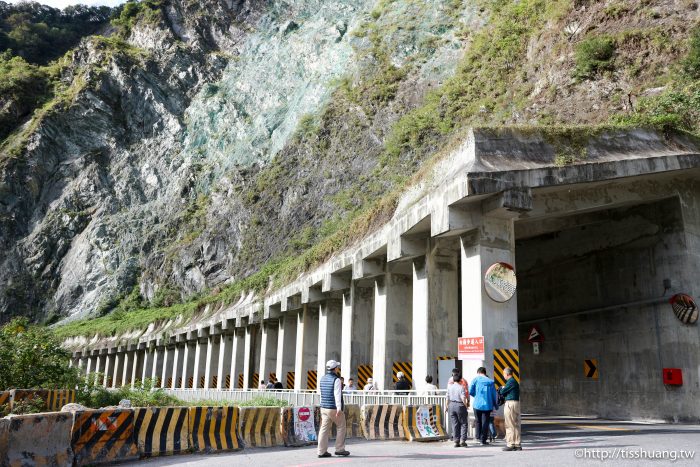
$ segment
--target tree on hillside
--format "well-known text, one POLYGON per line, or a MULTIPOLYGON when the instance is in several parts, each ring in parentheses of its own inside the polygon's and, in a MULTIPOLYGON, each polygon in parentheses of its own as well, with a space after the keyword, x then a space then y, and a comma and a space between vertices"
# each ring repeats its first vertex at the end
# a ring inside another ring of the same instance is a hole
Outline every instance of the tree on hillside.
POLYGON ((27 318, 17 318, 0 328, 0 390, 4 390, 16 388, 28 389, 37 388, 47 389, 56 388, 74 388, 79 381, 79 373, 77 368, 69 368, 70 353, 60 346, 60 342, 49 328, 29 324, 27 318))

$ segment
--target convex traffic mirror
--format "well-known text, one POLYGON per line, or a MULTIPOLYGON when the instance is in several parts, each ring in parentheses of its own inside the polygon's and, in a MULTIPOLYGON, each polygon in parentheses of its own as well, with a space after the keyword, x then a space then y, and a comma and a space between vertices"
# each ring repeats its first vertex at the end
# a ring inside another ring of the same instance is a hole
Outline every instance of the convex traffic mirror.
POLYGON ((510 300, 514 295, 516 290, 517 284, 514 268, 510 265, 503 262, 492 264, 485 273, 484 281, 484 285, 487 295, 493 300, 500 303, 510 300))

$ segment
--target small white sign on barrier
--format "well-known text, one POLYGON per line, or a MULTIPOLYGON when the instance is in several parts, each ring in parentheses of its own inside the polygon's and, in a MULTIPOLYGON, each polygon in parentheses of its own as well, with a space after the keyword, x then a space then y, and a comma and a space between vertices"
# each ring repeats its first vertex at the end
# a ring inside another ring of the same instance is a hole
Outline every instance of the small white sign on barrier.
POLYGON ((297 441, 304 442, 313 442, 317 441, 317 437, 314 424, 313 410, 308 407, 299 407, 293 409, 294 419, 294 431, 297 441))
POLYGON ((420 406, 416 412, 416 425, 418 430, 422 437, 426 438, 429 437, 435 437, 439 436, 432 427, 434 423, 434 416, 430 411, 428 406, 420 406))

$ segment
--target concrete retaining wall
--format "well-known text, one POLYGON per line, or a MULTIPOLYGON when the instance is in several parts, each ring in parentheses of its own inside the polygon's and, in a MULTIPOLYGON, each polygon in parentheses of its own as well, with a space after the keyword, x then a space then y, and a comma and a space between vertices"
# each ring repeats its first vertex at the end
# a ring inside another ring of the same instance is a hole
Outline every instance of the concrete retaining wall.
POLYGON ((74 461, 74 455, 70 440, 71 428, 73 424, 73 415, 69 413, 43 413, 8 417, 0 420, 0 465, 13 467, 38 466, 71 467, 74 461))

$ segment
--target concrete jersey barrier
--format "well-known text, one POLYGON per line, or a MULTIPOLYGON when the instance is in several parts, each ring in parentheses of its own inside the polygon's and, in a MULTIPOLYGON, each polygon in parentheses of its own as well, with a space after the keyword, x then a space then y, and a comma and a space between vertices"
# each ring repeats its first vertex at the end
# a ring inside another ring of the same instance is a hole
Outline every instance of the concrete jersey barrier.
POLYGON ((442 414, 442 409, 440 405, 411 405, 403 407, 403 419, 404 433, 408 441, 435 441, 449 438, 445 432, 442 414))
POLYGON ((60 412, 12 416, 0 420, 0 465, 10 467, 46 466, 57 467, 69 467, 73 465, 74 459, 74 454, 71 447, 70 436, 73 419, 73 414, 60 412))
POLYGON ((195 452, 203 452, 207 453, 223 451, 235 451, 243 448, 240 433, 240 409, 236 407, 190 407, 189 412, 189 425, 190 445, 195 452))
POLYGON ((243 440, 246 447, 270 447, 283 445, 283 440, 281 430, 281 411, 279 407, 240 407, 240 429, 243 440))
POLYGON ((280 409, 281 413, 281 434, 285 446, 290 447, 305 446, 317 443, 318 439, 315 419, 316 407, 284 407, 280 409))
POLYGON ((161 408, 154 407, 150 408, 135 408, 134 435, 137 441, 138 451, 141 456, 147 457, 178 454, 186 452, 190 450, 189 435, 189 424, 188 419, 189 407, 165 407, 161 408))
POLYGON ((396 440, 405 439, 403 423, 403 406, 399 405, 363 405, 361 409, 361 419, 362 431, 365 438, 369 440, 396 440))
MULTIPOLYGON (((357 438, 362 438, 363 434, 361 424, 361 413, 360 406, 352 404, 348 405, 346 404, 344 408, 344 412, 346 420, 346 439, 357 438)), ((316 434, 320 433, 321 423, 321 416, 320 407, 314 407, 315 413, 316 434)), ((331 430, 330 439, 334 439, 337 435, 337 429, 334 424, 331 430)))
POLYGON ((134 409, 102 409, 96 410, 77 411, 74 415, 74 421, 71 433, 71 444, 75 457, 75 466, 94 465, 138 459, 138 451, 134 433, 134 409))

